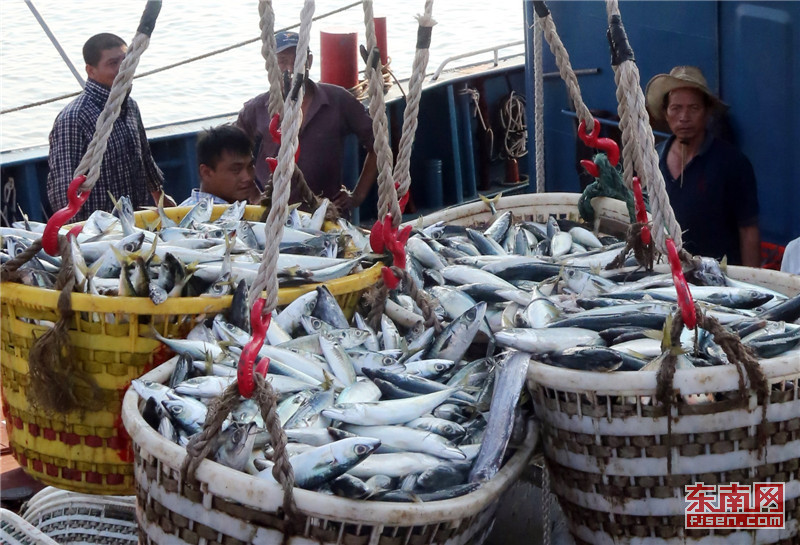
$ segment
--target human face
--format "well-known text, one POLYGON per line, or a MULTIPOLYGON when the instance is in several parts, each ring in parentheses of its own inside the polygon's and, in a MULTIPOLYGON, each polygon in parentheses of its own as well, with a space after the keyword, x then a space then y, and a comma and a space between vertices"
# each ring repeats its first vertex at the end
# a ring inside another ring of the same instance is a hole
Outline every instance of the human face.
POLYGON ((692 88, 679 88, 670 92, 666 110, 666 119, 670 129, 679 141, 688 143, 701 141, 704 136, 709 114, 702 91, 692 88))
POLYGON ((89 77, 101 84, 109 88, 111 87, 115 78, 119 71, 120 66, 126 54, 127 50, 127 46, 120 46, 114 48, 106 49, 101 52, 101 57, 96 66, 86 64, 86 70, 89 77))
POLYGON ((254 166, 252 156, 236 154, 224 149, 214 169, 206 164, 200 164, 201 190, 231 202, 244 200, 251 201, 257 197, 259 193, 254 181, 254 166))
POLYGON ((282 73, 287 71, 291 73, 294 71, 294 66, 296 55, 296 48, 292 47, 282 51, 277 54, 277 60, 279 68, 282 73))

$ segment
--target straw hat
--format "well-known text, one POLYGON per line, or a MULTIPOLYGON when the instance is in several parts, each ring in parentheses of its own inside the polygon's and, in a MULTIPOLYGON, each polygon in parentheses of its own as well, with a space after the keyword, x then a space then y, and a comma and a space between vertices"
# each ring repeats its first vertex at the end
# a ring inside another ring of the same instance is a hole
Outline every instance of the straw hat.
POLYGON ((712 110, 725 105, 714 95, 707 85, 707 81, 698 67, 690 66, 677 66, 671 70, 669 74, 660 74, 653 77, 648 83, 645 90, 646 106, 653 119, 660 121, 664 121, 663 101, 665 96, 674 89, 683 88, 695 88, 709 97, 712 103, 712 110))

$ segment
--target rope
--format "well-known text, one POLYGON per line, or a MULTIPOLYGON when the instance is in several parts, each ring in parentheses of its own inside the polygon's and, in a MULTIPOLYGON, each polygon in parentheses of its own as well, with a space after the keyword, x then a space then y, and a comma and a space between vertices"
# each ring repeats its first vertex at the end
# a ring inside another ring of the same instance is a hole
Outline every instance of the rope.
POLYGON ((551 490, 550 475, 547 460, 544 460, 542 468, 542 489, 543 499, 542 504, 543 526, 543 536, 542 541, 543 545, 550 545, 551 541, 551 512, 553 497, 551 490))
POLYGON ((630 55, 617 63, 615 51, 613 66, 617 88, 618 107, 623 143, 623 158, 625 165, 625 182, 630 188, 633 168, 638 173, 649 193, 654 225, 653 234, 655 247, 663 254, 667 254, 665 243, 667 236, 673 239, 678 250, 682 250, 682 237, 681 230, 669 202, 662 173, 658 167, 658 157, 655 147, 655 142, 640 83, 640 77, 625 35, 617 0, 606 0, 609 25, 609 38, 612 42, 612 48, 623 46, 630 55))
MULTIPOLYGON (((425 326, 434 328, 437 334, 443 330, 442 325, 435 313, 433 305, 425 292, 418 287, 412 277, 402 268, 395 266, 390 267, 401 283, 402 291, 413 299, 422 312, 425 326)), ((367 323, 375 329, 379 329, 381 317, 385 310, 386 303, 390 291, 381 278, 364 296, 366 305, 369 309, 366 318, 367 323)))
POLYGON ((261 35, 262 47, 261 52, 264 59, 270 85, 270 92, 268 110, 270 118, 274 115, 280 113, 283 109, 283 100, 281 74, 277 60, 276 51, 277 48, 274 30, 274 20, 275 18, 271 0, 259 0, 258 11, 259 9, 261 35))
MULTIPOLYGON (((399 198, 407 193, 411 185, 410 170, 410 159, 418 123, 419 106, 422 92, 422 86, 425 76, 429 55, 430 37, 432 29, 436 22, 432 17, 433 0, 426 0, 423 15, 417 15, 419 25, 416 51, 413 63, 408 92, 397 159, 394 168, 394 180, 398 185, 397 194, 399 198)), ((399 219, 395 226, 399 225, 399 219)))
MULTIPOLYGON (((397 84, 399 90, 403 97, 407 100, 407 96, 399 81, 390 67, 392 59, 388 56, 386 64, 381 64, 381 72, 384 82, 384 93, 388 92, 393 85, 393 82, 397 84)), ((355 86, 348 89, 348 90, 360 103, 368 98, 368 80, 362 78, 355 86)))
POLYGON ((489 142, 488 144, 490 160, 494 160, 493 152, 494 148, 494 135, 492 127, 485 122, 480 105, 480 92, 474 88, 466 87, 459 91, 459 94, 470 95, 473 105, 473 117, 477 118, 483 131, 485 132, 489 142))
POLYGON ((380 64, 374 22, 372 0, 364 0, 363 5, 368 57, 366 63, 365 75, 369 83, 369 111, 372 119, 374 139, 374 150, 377 156, 378 178, 378 218, 382 218, 388 213, 392 213, 393 227, 399 227, 402 217, 398 202, 398 195, 392 178, 393 160, 392 151, 388 140, 389 136, 383 88, 382 78, 376 67, 380 64))
POLYGON ((533 41, 534 49, 534 122, 535 144, 536 178, 536 193, 542 193, 546 191, 545 180, 544 130, 543 112, 544 108, 543 79, 542 40, 542 24, 540 19, 537 14, 535 17, 533 41))
POLYGON ((100 176, 100 168, 114 124, 119 116, 122 105, 126 100, 131 89, 133 76, 142 54, 147 49, 150 39, 149 34, 140 29, 133 39, 126 55, 122 62, 118 73, 113 82, 110 93, 103 110, 97 120, 94 134, 84 155, 74 173, 74 177, 86 173, 87 178, 80 188, 81 192, 87 192, 92 190, 100 176))
MULTIPOLYGON (((761 407, 762 417, 757 433, 759 458, 762 454, 767 442, 767 407, 770 397, 770 389, 768 381, 751 348, 743 344, 739 336, 726 329, 713 316, 704 315, 698 306, 695 306, 697 326, 711 333, 714 340, 723 350, 731 364, 735 365, 739 376, 739 401, 742 406, 747 406, 748 388, 745 382, 745 374, 750 388, 756 392, 758 401, 761 407)), ((671 333, 672 346, 669 354, 665 359, 657 374, 656 401, 664 406, 668 420, 668 430, 667 445, 671 449, 671 407, 674 400, 673 381, 676 368, 677 358, 672 351, 677 352, 680 348, 680 338, 684 325, 681 312, 677 310, 672 318, 671 333)), ((668 471, 671 475, 671 455, 668 459, 668 471)))
POLYGON ((302 121, 302 105, 304 93, 304 77, 310 34, 311 21, 315 5, 313 0, 306 0, 301 12, 301 23, 294 68, 294 82, 289 99, 284 102, 284 109, 281 121, 281 146, 279 152, 277 168, 273 174, 272 204, 265 225, 266 244, 261 264, 251 287, 249 295, 249 303, 251 307, 262 292, 266 290, 264 313, 269 314, 277 307, 278 295, 277 263, 280 243, 284 227, 290 193, 291 178, 295 167, 294 156, 297 149, 299 132, 302 121))
POLYGON ((604 268, 608 271, 622 267, 630 251, 633 251, 633 254, 639 265, 648 271, 652 271, 655 258, 655 252, 652 244, 646 245, 642 242, 641 233, 644 224, 636 222, 630 225, 627 231, 626 242, 625 246, 615 259, 604 268))
POLYGON ((525 121, 525 103, 523 99, 513 91, 504 103, 500 113, 501 124, 505 130, 503 143, 506 158, 519 159, 527 154, 527 129, 525 121))
POLYGON ((65 236, 59 236, 59 248, 62 260, 55 288, 61 290, 57 303, 59 318, 52 327, 36 340, 30 349, 28 359, 30 383, 27 393, 28 400, 32 405, 50 412, 62 414, 75 410, 97 410, 101 409, 100 389, 94 377, 76 365, 69 333, 69 329, 73 322, 74 313, 71 307, 71 294, 76 283, 70 245, 65 236))
POLYGON ((543 33, 555 58, 560 74, 566 85, 569 97, 573 104, 579 120, 584 121, 587 133, 593 132, 594 124, 594 120, 589 110, 583 102, 578 81, 570 62, 569 55, 558 34, 551 14, 546 15, 548 16, 538 19, 542 26, 543 33))
MULTIPOLYGON (((298 190, 301 202, 301 209, 308 211, 316 210, 322 203, 322 199, 311 190, 299 166, 295 164, 295 169, 292 175, 291 184, 292 188, 298 190)), ((272 205, 272 193, 273 189, 272 180, 271 178, 266 185, 261 197, 260 204, 265 210, 263 216, 259 221, 265 222, 272 205)), ((329 201, 325 216, 326 221, 336 222, 341 216, 339 209, 332 201, 329 201)))

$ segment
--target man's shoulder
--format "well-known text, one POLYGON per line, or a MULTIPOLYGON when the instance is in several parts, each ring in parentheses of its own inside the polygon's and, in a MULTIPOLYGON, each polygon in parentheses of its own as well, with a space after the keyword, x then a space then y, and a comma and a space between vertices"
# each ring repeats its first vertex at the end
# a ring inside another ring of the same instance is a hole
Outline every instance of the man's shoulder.
POLYGON ((269 90, 256 96, 246 101, 243 106, 242 110, 251 110, 259 107, 268 105, 269 95, 269 90))
POLYGON ((722 160, 727 164, 733 164, 750 163, 749 160, 739 147, 723 139, 712 137, 713 139, 709 148, 715 158, 722 160))
POLYGON ((92 118, 96 119, 99 115, 100 111, 95 108, 88 97, 82 93, 62 109, 57 116, 55 122, 59 124, 69 123, 70 124, 83 122, 92 118))
POLYGON ((318 82, 316 84, 319 89, 320 89, 328 96, 329 100, 340 102, 350 102, 359 103, 359 101, 346 89, 338 85, 318 82))

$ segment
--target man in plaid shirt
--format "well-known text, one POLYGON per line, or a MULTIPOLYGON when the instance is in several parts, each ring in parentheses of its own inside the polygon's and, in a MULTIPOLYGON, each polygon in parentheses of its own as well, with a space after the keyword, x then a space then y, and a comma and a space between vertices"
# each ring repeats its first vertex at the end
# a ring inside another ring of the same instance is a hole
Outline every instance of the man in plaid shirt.
MULTIPOLYGON (((50 135, 49 168, 46 190, 53 212, 67 205, 67 189, 95 131, 96 122, 108 99, 111 87, 127 51, 127 44, 115 34, 104 33, 93 36, 84 44, 83 52, 88 78, 83 92, 58 115, 50 135)), ((128 195, 135 209, 148 204, 148 192, 156 204, 162 194, 163 174, 153 159, 136 102, 129 97, 123 103, 120 114, 113 127, 103 159, 99 178, 88 199, 71 221, 83 221, 96 209, 111 211, 114 205, 108 193, 116 197, 128 195)), ((164 194, 164 206, 175 206, 174 200, 164 194)))

